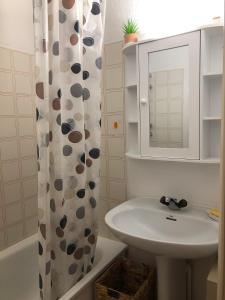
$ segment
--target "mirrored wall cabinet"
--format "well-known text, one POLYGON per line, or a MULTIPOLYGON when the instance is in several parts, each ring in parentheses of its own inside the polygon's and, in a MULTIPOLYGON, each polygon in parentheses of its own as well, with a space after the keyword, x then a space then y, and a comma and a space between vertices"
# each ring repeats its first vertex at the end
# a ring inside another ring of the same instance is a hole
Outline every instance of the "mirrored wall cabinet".
POLYGON ((150 40, 124 46, 125 86, 125 92, 127 148, 127 157, 137 159, 166 160, 205 163, 219 163, 220 151, 221 112, 223 72, 223 26, 212 26, 191 32, 157 40, 150 40))

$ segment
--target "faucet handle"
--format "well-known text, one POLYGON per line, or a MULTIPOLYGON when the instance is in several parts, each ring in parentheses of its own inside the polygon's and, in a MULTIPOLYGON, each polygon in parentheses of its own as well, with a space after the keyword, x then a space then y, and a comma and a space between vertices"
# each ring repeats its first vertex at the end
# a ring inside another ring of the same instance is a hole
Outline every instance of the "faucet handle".
POLYGON ((181 208, 187 207, 188 202, 186 201, 188 200, 182 199, 178 202, 178 207, 181 208))
POLYGON ((163 205, 169 206, 169 198, 165 196, 162 196, 160 200, 160 203, 165 204, 163 205))

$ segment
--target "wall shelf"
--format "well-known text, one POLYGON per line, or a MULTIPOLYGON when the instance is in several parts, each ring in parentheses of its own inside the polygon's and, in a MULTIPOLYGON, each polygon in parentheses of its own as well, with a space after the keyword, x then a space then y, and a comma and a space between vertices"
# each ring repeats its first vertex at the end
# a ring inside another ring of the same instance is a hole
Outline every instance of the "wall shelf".
POLYGON ((221 117, 217 116, 212 117, 214 116, 210 117, 203 117, 203 121, 221 121, 221 117))
POLYGON ((152 157, 145 157, 141 156, 138 154, 133 153, 129 152, 131 153, 126 153, 126 157, 130 159, 146 160, 155 161, 175 162, 187 163, 204 164, 219 164, 220 162, 221 161, 217 158, 212 158, 197 160, 179 159, 168 158, 164 158, 158 157, 160 158, 152 157))
POLYGON ((137 84, 136 83, 132 83, 125 86, 127 89, 137 89, 137 84))

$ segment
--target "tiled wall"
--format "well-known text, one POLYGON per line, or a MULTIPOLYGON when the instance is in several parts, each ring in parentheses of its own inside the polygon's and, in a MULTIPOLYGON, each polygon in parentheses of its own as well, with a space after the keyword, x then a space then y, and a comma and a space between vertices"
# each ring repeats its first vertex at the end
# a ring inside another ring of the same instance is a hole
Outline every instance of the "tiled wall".
POLYGON ((118 42, 105 45, 104 52, 103 82, 102 111, 102 147, 101 151, 102 155, 101 168, 101 186, 99 212, 99 224, 100 234, 106 236, 111 236, 104 223, 104 216, 107 211, 113 207, 126 200, 126 179, 125 156, 125 139, 124 108, 123 85, 123 72, 122 49, 122 42, 118 42))
POLYGON ((4 48, 0 48, 0 250, 5 248, 19 241, 35 232, 37 228, 37 176, 35 118, 33 76, 34 71, 33 64, 33 56, 20 52, 4 48))

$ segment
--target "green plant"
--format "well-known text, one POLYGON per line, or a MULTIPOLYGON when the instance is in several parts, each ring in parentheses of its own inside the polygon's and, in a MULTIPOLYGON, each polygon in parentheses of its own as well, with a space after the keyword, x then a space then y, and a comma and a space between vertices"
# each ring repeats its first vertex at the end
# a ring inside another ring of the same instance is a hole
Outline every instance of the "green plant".
POLYGON ((123 32, 126 36, 128 34, 137 33, 138 31, 138 26, 135 20, 131 19, 128 19, 127 23, 124 23, 122 28, 123 32))

